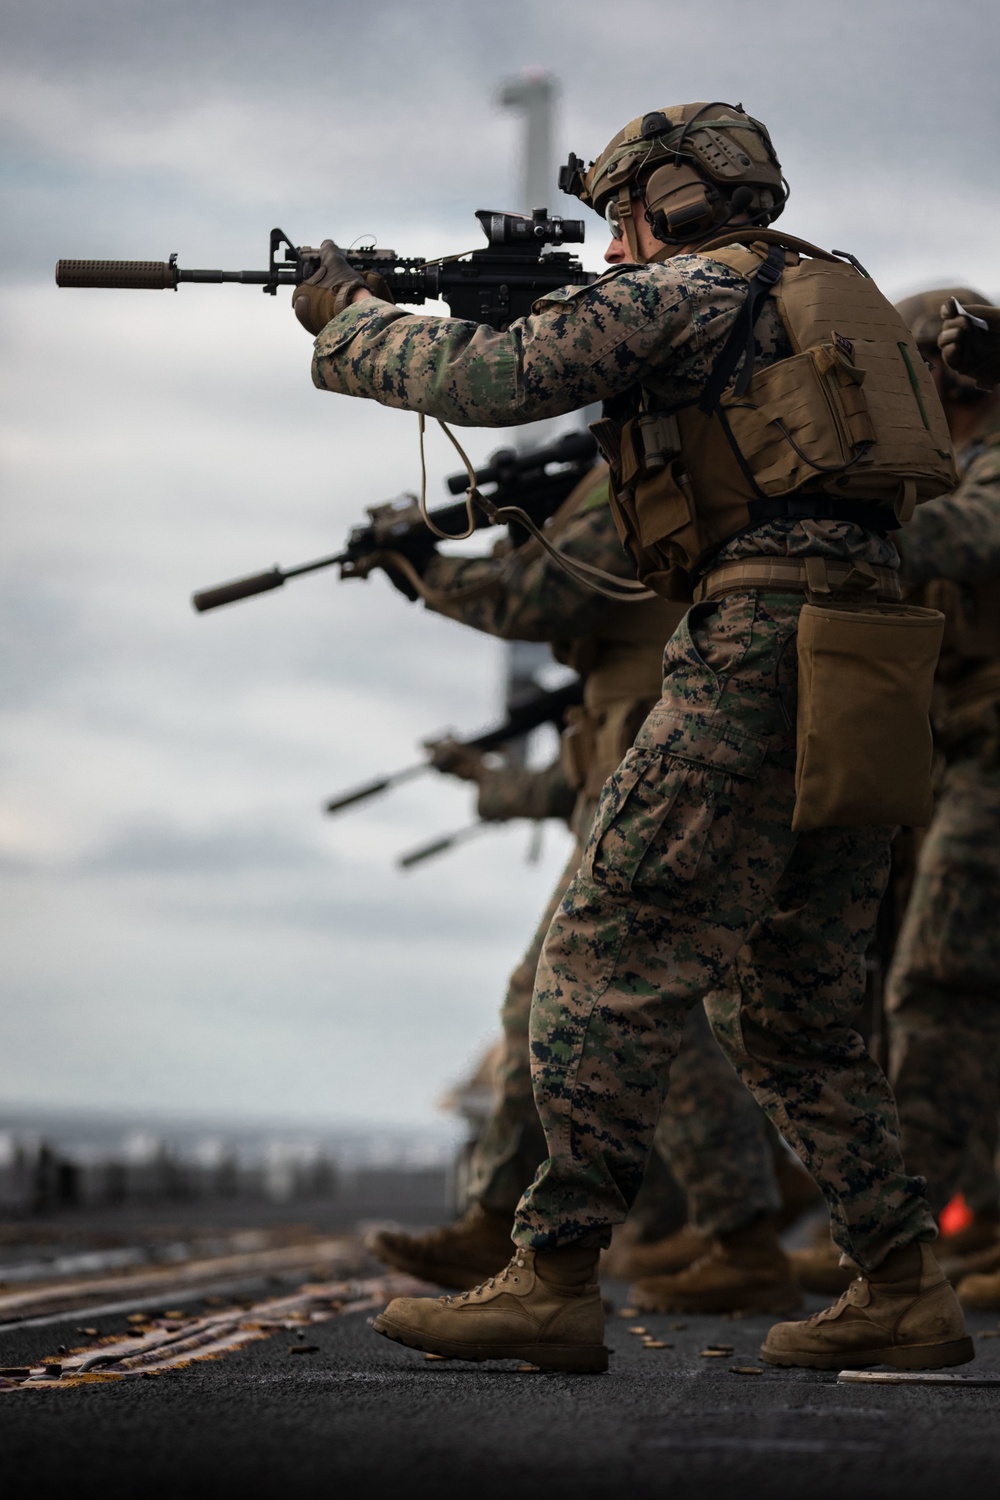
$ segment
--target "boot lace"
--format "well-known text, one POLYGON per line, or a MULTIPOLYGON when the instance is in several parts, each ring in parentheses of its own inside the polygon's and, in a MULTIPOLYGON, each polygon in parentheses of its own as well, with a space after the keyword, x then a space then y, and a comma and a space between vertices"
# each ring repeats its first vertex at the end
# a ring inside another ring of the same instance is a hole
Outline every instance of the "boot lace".
POLYGON ((509 1282, 518 1283, 520 1279, 516 1271, 525 1268, 525 1263, 519 1251, 501 1272, 496 1274, 474 1288, 457 1295, 443 1298, 443 1302, 455 1304, 467 1302, 471 1298, 487 1291, 492 1291, 498 1286, 509 1282))
POLYGON ((806 1319, 806 1326, 814 1327, 825 1321, 832 1320, 846 1307, 851 1303, 851 1294, 858 1283, 864 1283, 867 1279, 860 1274, 854 1278, 849 1286, 833 1304, 806 1319))

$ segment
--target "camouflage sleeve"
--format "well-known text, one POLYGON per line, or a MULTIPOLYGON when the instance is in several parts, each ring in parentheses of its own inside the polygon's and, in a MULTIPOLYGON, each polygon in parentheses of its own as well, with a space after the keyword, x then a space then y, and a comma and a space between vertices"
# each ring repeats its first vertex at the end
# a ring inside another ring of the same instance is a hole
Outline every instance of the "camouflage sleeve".
POLYGON ((569 785, 559 758, 548 767, 542 770, 504 768, 485 771, 480 782, 477 806, 478 816, 485 821, 507 821, 517 818, 526 818, 538 821, 550 818, 569 819, 576 803, 576 794, 569 785))
MULTIPOLYGON (((533 541, 501 557, 471 558, 435 556, 425 571, 424 580, 435 591, 449 592, 482 583, 482 592, 451 604, 436 598, 430 608, 473 628, 505 639, 544 641, 575 638, 595 630, 607 601, 568 574, 533 541)), ((603 476, 579 513, 560 530, 555 544, 571 557, 628 579, 635 573, 623 549, 607 504, 607 479, 603 476)))
POLYGON ((332 319, 316 340, 312 379, 321 389, 368 398, 461 425, 505 426, 556 416, 618 394, 643 381, 666 399, 680 403, 699 394, 746 295, 746 283, 734 270, 703 257, 681 255, 665 263, 616 269, 588 287, 566 287, 539 300, 530 316, 515 321, 506 332, 462 320, 414 315, 376 299, 362 299, 332 319))
POLYGON ((916 583, 935 578, 947 578, 957 582, 972 582, 1000 571, 1000 446, 991 446, 977 456, 968 467, 958 490, 918 506, 911 521, 898 533, 904 581, 916 583))

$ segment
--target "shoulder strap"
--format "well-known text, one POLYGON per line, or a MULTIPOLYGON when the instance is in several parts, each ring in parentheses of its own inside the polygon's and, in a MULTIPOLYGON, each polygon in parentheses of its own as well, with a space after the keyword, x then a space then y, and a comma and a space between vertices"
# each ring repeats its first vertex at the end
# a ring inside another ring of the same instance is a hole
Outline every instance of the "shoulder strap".
POLYGON ((751 244, 755 241, 781 246, 790 250, 805 254, 810 257, 838 263, 839 257, 808 242, 775 230, 747 225, 741 228, 731 229, 695 247, 692 253, 708 254, 714 249, 736 244, 751 244))
POLYGON ((753 276, 766 256, 767 247, 763 245, 745 246, 741 244, 733 244, 710 252, 710 259, 726 266, 748 280, 753 276))
POLYGON ((747 295, 723 347, 713 366, 698 404, 699 411, 710 416, 716 409, 720 399, 742 361, 742 367, 736 382, 735 394, 742 395, 751 380, 754 363, 754 329, 768 295, 780 279, 785 268, 784 245, 776 241, 748 282, 747 295))

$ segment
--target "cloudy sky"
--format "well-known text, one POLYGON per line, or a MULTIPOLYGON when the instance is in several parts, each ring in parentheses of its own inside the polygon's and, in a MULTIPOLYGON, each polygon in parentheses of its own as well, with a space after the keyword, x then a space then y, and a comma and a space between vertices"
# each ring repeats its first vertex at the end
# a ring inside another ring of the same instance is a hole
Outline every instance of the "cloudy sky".
MULTIPOLYGON (((379 578, 360 585, 322 574, 200 619, 186 602, 193 587, 334 550, 365 507, 414 485, 415 419, 315 392, 309 380, 309 342, 287 308, 252 289, 186 287, 175 294, 56 291, 51 268, 59 256, 166 259, 235 268, 261 265, 273 223, 302 243, 372 234, 400 251, 433 255, 476 245, 472 210, 515 203, 519 123, 493 103, 498 82, 536 65, 561 78, 557 147, 591 157, 630 116, 688 98, 739 100, 768 122, 794 192, 785 220, 791 232, 854 252, 892 296, 957 279, 999 298, 998 17, 995 0, 775 0, 758 14, 740 0, 525 3, 442 0, 357 7, 338 0, 46 0, 6 0, 0 25, 3 550, 0 859, 4 993, 0 1101, 419 1123, 492 1032, 499 996, 567 848, 554 828, 539 863, 527 866, 525 828, 494 834, 407 877, 392 868, 396 852, 470 819, 467 791, 429 778, 333 822, 318 815, 320 800, 340 787, 412 760, 417 740, 448 725, 474 730, 499 708, 500 648, 407 605, 379 578)), ((443 446, 432 447, 434 483, 453 467, 443 446)), ((596 219, 584 256, 596 267, 602 242, 596 219)), ((496 439, 476 431, 471 451, 485 457, 496 439)), ((550 208, 573 212, 553 188, 550 208)))

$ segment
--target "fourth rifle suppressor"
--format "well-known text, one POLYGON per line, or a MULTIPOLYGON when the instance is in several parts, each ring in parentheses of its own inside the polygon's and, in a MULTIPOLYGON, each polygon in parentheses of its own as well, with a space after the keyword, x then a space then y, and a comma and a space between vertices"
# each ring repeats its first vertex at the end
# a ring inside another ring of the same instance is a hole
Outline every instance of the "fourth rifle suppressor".
MULTIPOLYGON (((476 214, 487 240, 487 247, 462 256, 429 263, 422 257, 401 257, 390 249, 369 248, 344 252, 349 263, 360 273, 376 272, 384 278, 396 303, 415 305, 439 298, 447 303, 453 316, 504 330, 512 320, 527 315, 537 298, 566 285, 586 286, 597 278, 584 269, 577 257, 564 252, 542 252, 545 244, 583 243, 584 222, 548 216, 547 210, 537 209, 529 216, 480 209, 476 214)), ((265 293, 274 295, 279 287, 299 285, 321 268, 318 249, 296 245, 277 227, 271 230, 268 270, 233 271, 179 268, 175 254, 166 263, 131 261, 59 260, 56 269, 56 285, 75 288, 176 289, 180 283, 240 283, 260 286, 265 293)))
MULTIPOLYGON (((577 484, 596 463, 597 443, 589 431, 570 431, 545 446, 524 452, 508 449, 497 450, 484 467, 476 471, 476 484, 497 506, 515 505, 526 512, 539 527, 556 511, 577 484)), ((203 612, 282 586, 287 579, 332 566, 344 565, 395 545, 405 549, 406 538, 416 532, 426 537, 426 527, 419 517, 414 523, 412 504, 402 508, 395 520, 391 504, 373 508, 371 522, 352 529, 344 551, 288 569, 275 568, 195 592, 191 601, 196 611, 203 612)), ((434 523, 443 531, 458 533, 468 524, 465 500, 430 511, 434 523)), ((452 494, 462 493, 468 486, 467 474, 451 475, 445 483, 452 494)), ((476 530, 492 525, 482 510, 473 510, 476 530)))

